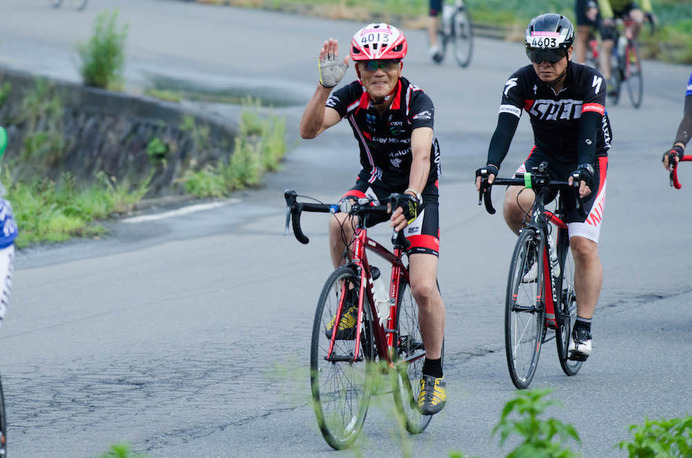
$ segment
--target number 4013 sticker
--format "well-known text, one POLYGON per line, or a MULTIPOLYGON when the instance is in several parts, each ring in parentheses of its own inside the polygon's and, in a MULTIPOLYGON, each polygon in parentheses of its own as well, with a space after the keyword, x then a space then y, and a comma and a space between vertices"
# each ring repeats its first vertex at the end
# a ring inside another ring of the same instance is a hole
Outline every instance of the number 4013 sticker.
POLYGON ((380 33, 369 33, 361 36, 361 44, 367 44, 373 42, 389 43, 390 34, 380 33))

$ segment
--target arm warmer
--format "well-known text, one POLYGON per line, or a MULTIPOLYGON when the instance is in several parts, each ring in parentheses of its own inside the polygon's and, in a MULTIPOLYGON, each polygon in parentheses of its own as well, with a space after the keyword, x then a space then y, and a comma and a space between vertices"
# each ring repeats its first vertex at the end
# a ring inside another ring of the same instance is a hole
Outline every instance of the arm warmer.
POLYGON ((495 165, 499 168, 507 154, 513 137, 517 128, 520 118, 513 114, 507 113, 499 113, 497 126, 490 143, 487 163, 495 165))
POLYGON ((680 143, 686 146, 692 136, 692 95, 688 95, 685 99, 684 112, 684 116, 681 122, 676 135, 675 143, 680 143))
POLYGON ((588 111, 582 113, 579 120, 578 135, 578 163, 581 164, 587 163, 592 165, 595 163, 596 153, 597 131, 602 121, 602 115, 597 112, 588 111))

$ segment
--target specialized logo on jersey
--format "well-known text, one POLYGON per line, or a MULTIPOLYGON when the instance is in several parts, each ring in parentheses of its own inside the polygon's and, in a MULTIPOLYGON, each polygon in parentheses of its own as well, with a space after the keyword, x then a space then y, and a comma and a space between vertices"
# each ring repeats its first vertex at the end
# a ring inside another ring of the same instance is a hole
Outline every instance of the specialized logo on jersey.
POLYGON ((517 86, 517 82, 518 78, 516 76, 515 78, 511 78, 507 81, 505 85, 506 87, 504 91, 504 95, 507 96, 509 90, 514 87, 517 86))
POLYGON ((328 99, 326 103, 326 106, 332 108, 333 108, 340 102, 339 98, 335 95, 331 95, 328 99))
POLYGON ((592 82, 592 87, 595 88, 595 94, 597 94, 599 93, 602 82, 603 81, 602 78, 596 75, 594 75, 593 84, 592 82))
POLYGON ((539 99, 534 101, 526 100, 525 110, 532 116, 542 120, 575 120, 581 117, 583 101, 571 99, 556 100, 544 99, 539 99))

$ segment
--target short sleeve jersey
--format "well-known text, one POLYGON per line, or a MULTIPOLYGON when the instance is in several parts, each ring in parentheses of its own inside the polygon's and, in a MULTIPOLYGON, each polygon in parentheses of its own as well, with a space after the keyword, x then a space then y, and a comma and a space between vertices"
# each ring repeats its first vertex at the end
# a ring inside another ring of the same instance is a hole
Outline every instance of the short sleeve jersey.
POLYGON ((596 70, 590 67, 569 62, 565 86, 557 95, 549 85, 541 81, 531 64, 516 71, 505 84, 499 113, 508 113, 520 117, 523 109, 528 113, 534 134, 535 146, 541 151, 564 163, 576 163, 578 159, 578 132, 579 120, 583 112, 596 112, 604 116, 596 140, 596 157, 607 156, 612 136, 610 125, 605 109, 606 89, 606 81, 596 70))
MULTIPOLYGON (((408 186, 411 165, 412 161, 411 134, 414 129, 422 127, 434 127, 434 107, 430 98, 420 89, 402 77, 396 87, 392 104, 382 116, 372 104, 361 83, 356 81, 333 92, 327 101, 326 106, 335 109, 342 118, 347 118, 360 147, 360 160, 362 168, 358 176, 361 179, 397 190, 408 186)), ((440 173, 440 159, 438 142, 434 137, 430 158, 431 166, 427 183, 436 181, 440 173)))

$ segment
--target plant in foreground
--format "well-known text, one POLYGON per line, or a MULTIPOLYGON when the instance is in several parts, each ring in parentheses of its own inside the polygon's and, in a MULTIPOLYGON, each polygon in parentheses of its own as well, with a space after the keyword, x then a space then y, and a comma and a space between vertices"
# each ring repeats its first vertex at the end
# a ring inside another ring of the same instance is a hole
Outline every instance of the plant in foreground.
POLYGON ((684 457, 692 456, 692 416, 687 415, 683 418, 678 418, 655 420, 646 419, 643 425, 631 425, 628 430, 634 435, 630 441, 621 441, 618 445, 620 449, 627 449, 630 457, 649 457, 653 458, 684 457))

